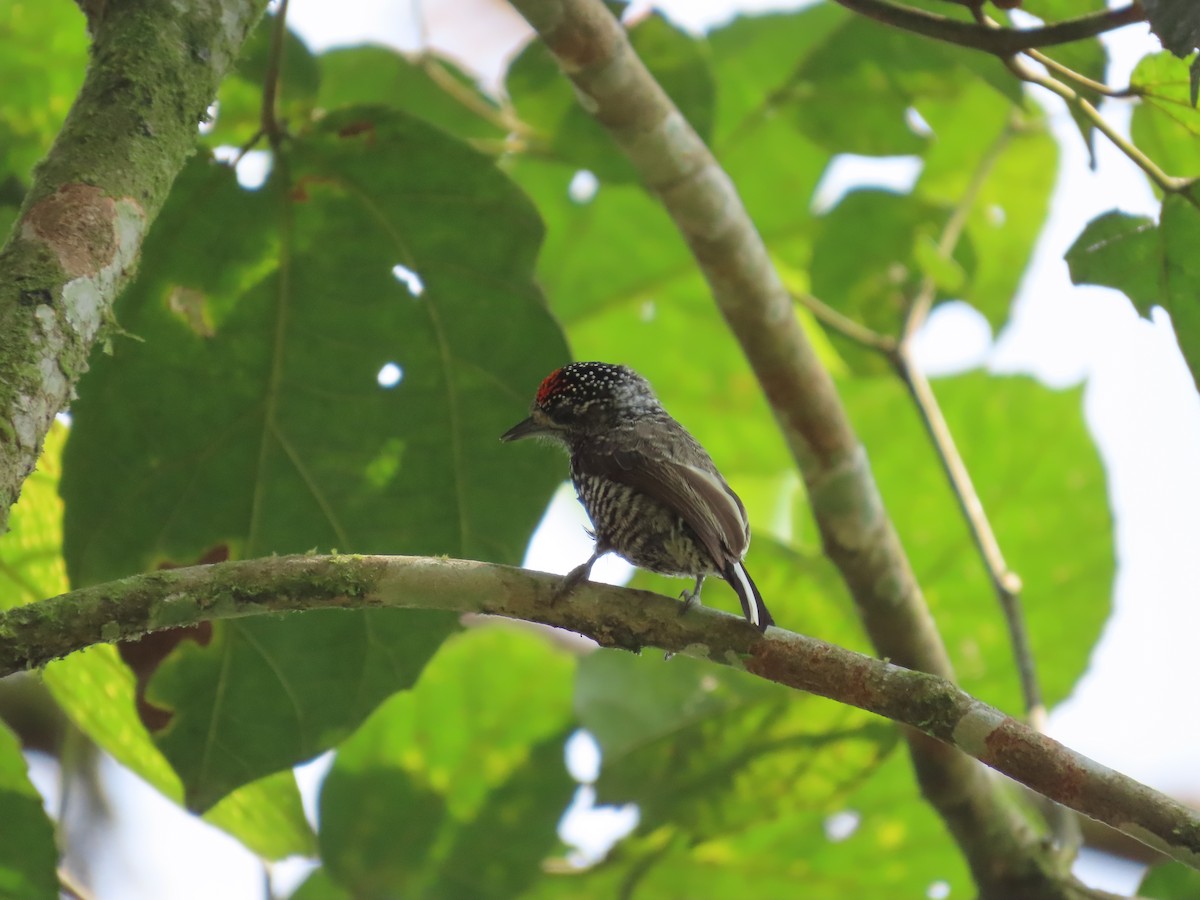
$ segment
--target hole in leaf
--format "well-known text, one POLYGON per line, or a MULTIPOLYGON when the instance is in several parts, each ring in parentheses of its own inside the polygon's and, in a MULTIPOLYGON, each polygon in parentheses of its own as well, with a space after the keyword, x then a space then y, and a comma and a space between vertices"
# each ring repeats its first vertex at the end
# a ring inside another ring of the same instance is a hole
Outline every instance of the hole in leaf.
POLYGON ((224 145, 214 149, 214 157, 219 161, 235 165, 235 172, 239 185, 246 190, 257 190, 264 184, 271 171, 273 162, 271 152, 264 150, 250 150, 239 158, 240 148, 224 145))
POLYGON ((911 131, 915 134, 924 137, 932 136, 934 132, 927 122, 915 107, 908 107, 905 112, 905 121, 911 131))
POLYGON ((206 108, 204 115, 199 123, 199 134, 204 135, 208 134, 215 130, 217 118, 219 111, 219 103, 215 101, 206 108))
POLYGON ((947 882, 938 880, 932 883, 926 891, 926 897, 930 900, 944 900, 951 894, 951 887, 947 882))
POLYGON ((851 837, 860 825, 861 819, 860 814, 852 810, 845 810, 834 814, 825 819, 824 826, 825 835, 829 841, 835 843, 843 841, 851 837))
POLYGON ((392 267, 392 275, 405 286, 413 297, 420 297, 424 291, 423 283, 417 273, 401 264, 397 264, 392 267))
POLYGON ((594 737, 588 731, 580 729, 574 732, 568 739, 565 746, 566 767, 573 778, 578 782, 591 785, 598 778, 600 765, 600 748, 594 737))
POLYGON ((827 167, 814 193, 812 212, 819 215, 827 212, 839 203, 845 195, 856 189, 876 187, 904 194, 911 192, 922 167, 922 160, 915 156, 870 157, 852 154, 840 154, 835 156, 827 167))
POLYGON ((404 377, 404 371, 402 367, 396 363, 392 362, 388 362, 382 366, 377 375, 377 383, 382 387, 386 389, 390 389, 400 384, 404 377))
POLYGON ((595 196, 599 187, 599 182, 596 176, 589 170, 579 170, 573 176, 568 187, 568 196, 574 202, 581 205, 589 203, 595 196))

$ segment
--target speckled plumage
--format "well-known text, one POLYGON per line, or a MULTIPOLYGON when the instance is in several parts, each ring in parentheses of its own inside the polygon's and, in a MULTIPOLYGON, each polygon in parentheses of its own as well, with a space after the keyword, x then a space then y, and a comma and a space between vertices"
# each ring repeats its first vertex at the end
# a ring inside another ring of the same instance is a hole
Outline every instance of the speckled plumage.
POLYGON ((536 435, 562 444, 570 454, 571 475, 579 496, 592 521, 597 544, 592 558, 568 576, 565 589, 586 578, 594 561, 606 552, 615 552, 637 566, 667 575, 696 577, 695 588, 683 595, 689 602, 698 596, 703 579, 712 573, 727 580, 737 592, 747 619, 762 629, 773 622, 742 562, 751 537, 744 508, 701 445, 663 409, 648 382, 628 367, 590 362, 572 364, 550 374, 539 386, 529 417, 502 436, 505 441, 536 435))

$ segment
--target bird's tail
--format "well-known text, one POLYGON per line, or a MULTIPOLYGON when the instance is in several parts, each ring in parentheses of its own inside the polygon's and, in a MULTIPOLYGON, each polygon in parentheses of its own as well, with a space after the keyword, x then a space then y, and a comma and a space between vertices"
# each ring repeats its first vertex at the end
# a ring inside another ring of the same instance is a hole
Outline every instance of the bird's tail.
POLYGON ((767 627, 775 623, 764 603, 761 594, 741 561, 735 561, 728 565, 722 574, 724 578, 733 588, 739 597, 746 619, 761 631, 765 631, 767 627))

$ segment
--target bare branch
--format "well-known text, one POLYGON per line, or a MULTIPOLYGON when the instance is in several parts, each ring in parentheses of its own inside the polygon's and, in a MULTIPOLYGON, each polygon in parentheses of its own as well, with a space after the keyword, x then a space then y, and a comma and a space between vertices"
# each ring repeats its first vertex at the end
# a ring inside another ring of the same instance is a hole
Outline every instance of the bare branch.
POLYGON ((422 608, 499 615, 570 629, 610 647, 636 651, 648 646, 704 657, 715 663, 740 667, 762 678, 854 706, 904 724, 976 758, 1038 792, 1112 826, 1189 865, 1200 868, 1200 816, 1167 797, 1069 749, 964 693, 947 679, 906 669, 811 638, 772 627, 765 636, 736 616, 700 606, 680 617, 678 601, 662 595, 587 582, 569 600, 553 603, 561 578, 500 565, 442 558, 306 555, 222 563, 154 572, 76 591, 0 613, 0 676, 40 665, 93 644, 133 638, 155 629, 288 611, 339 608, 422 608))
POLYGON ((1052 46, 1094 37, 1102 33, 1145 20, 1145 11, 1136 3, 1117 9, 1099 11, 1076 18, 1031 29, 990 28, 949 18, 919 9, 902 6, 881 0, 835 0, 842 6, 878 22, 938 40, 1003 56, 1007 56, 1032 48, 1052 46))

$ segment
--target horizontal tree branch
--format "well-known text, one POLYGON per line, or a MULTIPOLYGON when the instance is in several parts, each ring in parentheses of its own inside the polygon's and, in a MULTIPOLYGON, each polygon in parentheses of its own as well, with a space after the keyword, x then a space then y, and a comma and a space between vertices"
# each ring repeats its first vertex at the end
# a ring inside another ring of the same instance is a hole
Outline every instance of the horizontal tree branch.
POLYGON ((132 277, 143 239, 186 159, 195 150, 197 130, 222 78, 232 65, 248 33, 265 8, 267 0, 195 0, 185 4, 140 0, 83 4, 94 41, 84 84, 49 154, 43 159, 7 242, 0 251, 0 475, 0 534, 25 478, 32 471, 49 426, 69 400, 96 341, 114 330, 113 302, 132 277))
POLYGON ((657 594, 588 582, 567 600, 552 602, 560 577, 505 566, 441 558, 358 556, 289 556, 159 571, 83 589, 0 613, 0 676, 40 665, 91 645, 136 637, 157 629, 278 612, 338 608, 421 608, 497 615, 571 629, 605 646, 637 651, 648 645, 743 669, 767 680, 845 703, 899 722, 970 755, 1045 796, 1107 824, 1195 868, 1200 868, 1200 817, 1177 802, 1062 745, 971 696, 946 679, 887 663, 810 637, 772 627, 764 637, 738 617, 700 606, 681 617, 677 600, 657 594))
POLYGON ((1086 39, 1146 19, 1145 11, 1136 3, 1116 9, 1103 10, 1076 18, 1030 29, 991 28, 946 17, 920 9, 898 5, 884 0, 834 0, 844 7, 878 22, 938 40, 1002 56, 1009 56, 1028 49, 1058 45, 1086 39))

